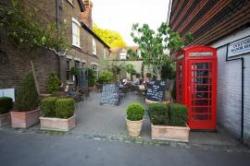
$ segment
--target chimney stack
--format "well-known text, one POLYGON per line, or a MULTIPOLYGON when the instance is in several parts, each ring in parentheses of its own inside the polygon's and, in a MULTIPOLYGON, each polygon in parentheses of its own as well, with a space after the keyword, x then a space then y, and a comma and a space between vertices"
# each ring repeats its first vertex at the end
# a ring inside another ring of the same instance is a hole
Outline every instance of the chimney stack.
POLYGON ((81 21, 91 29, 92 29, 92 10, 93 4, 91 0, 82 0, 85 8, 85 11, 80 13, 80 21, 81 21))

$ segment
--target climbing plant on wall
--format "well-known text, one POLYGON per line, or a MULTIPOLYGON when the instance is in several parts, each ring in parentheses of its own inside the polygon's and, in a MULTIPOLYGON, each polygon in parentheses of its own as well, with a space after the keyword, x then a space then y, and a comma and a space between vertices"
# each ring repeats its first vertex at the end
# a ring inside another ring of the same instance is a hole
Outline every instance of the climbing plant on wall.
POLYGON ((43 47, 57 50, 58 51, 65 50, 68 46, 65 37, 62 30, 58 36, 58 30, 55 24, 49 24, 46 26, 40 23, 35 11, 24 6, 23 0, 11 0, 10 5, 0 5, 0 30, 5 33, 10 40, 17 46, 26 48, 31 49, 29 48, 43 47))

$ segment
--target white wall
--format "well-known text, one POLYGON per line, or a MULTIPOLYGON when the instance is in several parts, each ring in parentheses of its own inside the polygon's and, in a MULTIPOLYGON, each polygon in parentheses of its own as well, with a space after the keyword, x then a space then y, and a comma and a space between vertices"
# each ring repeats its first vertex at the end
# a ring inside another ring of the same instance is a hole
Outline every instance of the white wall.
MULTIPOLYGON (((218 123, 222 125, 234 135, 238 138, 240 137, 241 127, 241 60, 226 62, 226 47, 225 45, 250 35, 250 27, 232 34, 215 43, 210 46, 218 48, 218 90, 217 111, 218 117, 217 119, 218 123)), ((240 56, 244 57, 245 63, 245 71, 244 75, 245 79, 244 83, 245 85, 244 98, 245 102, 244 107, 244 137, 246 142, 250 144, 250 53, 240 56)))

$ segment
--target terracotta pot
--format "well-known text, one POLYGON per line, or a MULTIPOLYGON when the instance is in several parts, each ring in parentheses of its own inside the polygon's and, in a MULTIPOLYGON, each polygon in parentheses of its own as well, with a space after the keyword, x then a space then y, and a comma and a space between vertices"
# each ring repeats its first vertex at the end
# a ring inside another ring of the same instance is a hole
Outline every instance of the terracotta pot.
POLYGON ((8 113, 0 114, 0 127, 2 127, 10 124, 11 120, 9 111, 8 113))
POLYGON ((27 128, 32 126, 38 123, 39 122, 40 110, 38 109, 30 111, 23 112, 13 111, 11 111, 11 122, 12 128, 27 128))
POLYGON ((68 131, 76 126, 76 119, 74 114, 73 116, 67 119, 56 118, 42 117, 38 118, 40 119, 40 128, 41 130, 45 130, 62 131, 68 131))
POLYGON ((175 141, 188 142, 189 140, 189 135, 190 129, 186 124, 186 127, 175 126, 171 126, 155 125, 151 124, 151 135, 152 139, 163 140, 170 140, 175 141))
POLYGON ((126 119, 127 128, 128 130, 129 136, 136 137, 137 137, 141 134, 140 133, 142 127, 142 124, 143 120, 135 121, 133 121, 126 119))

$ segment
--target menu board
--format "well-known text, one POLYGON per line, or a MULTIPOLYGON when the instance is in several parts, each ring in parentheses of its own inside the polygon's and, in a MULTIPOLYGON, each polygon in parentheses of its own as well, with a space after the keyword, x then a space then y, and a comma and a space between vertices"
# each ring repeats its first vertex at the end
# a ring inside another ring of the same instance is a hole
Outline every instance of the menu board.
POLYGON ((149 100, 154 101, 163 101, 165 99, 165 95, 166 83, 165 81, 157 80, 153 80, 155 81, 150 81, 147 86, 146 98, 149 100))
POLYGON ((100 104, 105 104, 118 105, 119 103, 119 87, 115 84, 107 84, 103 85, 101 96, 101 99, 100 104))

